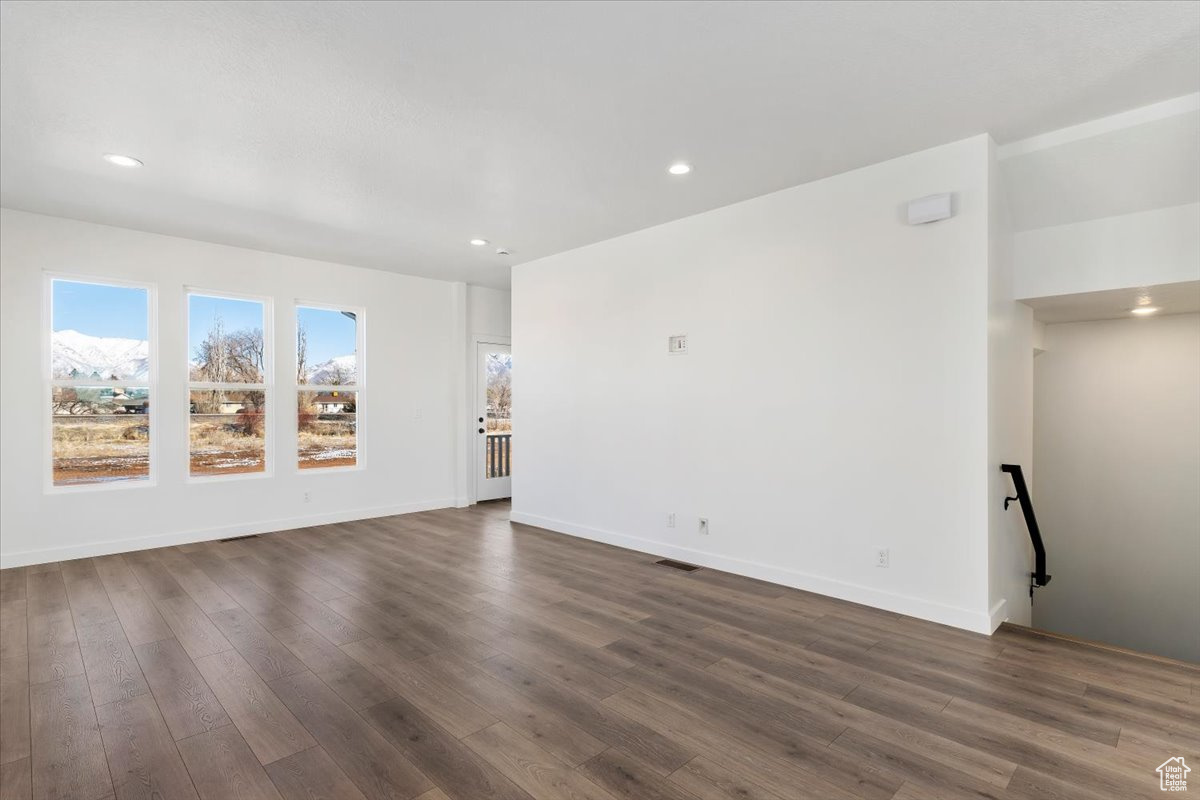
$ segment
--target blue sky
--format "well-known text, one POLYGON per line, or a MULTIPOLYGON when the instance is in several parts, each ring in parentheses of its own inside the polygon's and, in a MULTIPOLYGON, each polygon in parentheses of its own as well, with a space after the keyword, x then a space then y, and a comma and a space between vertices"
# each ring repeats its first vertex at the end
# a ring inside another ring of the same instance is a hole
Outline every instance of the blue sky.
POLYGON ((192 359, 207 336, 215 320, 220 318, 225 331, 229 333, 241 330, 263 329, 264 306, 261 302, 200 295, 189 295, 188 300, 189 306, 188 310, 189 330, 188 335, 189 355, 192 359))
POLYGON ((348 318, 340 311, 302 307, 297 307, 297 322, 306 329, 308 338, 308 363, 314 366, 337 356, 356 354, 356 320, 348 318))
POLYGON ((55 280, 53 284, 53 330, 74 330, 90 336, 148 340, 147 293, 144 289, 55 280))
MULTIPOLYGON (((90 336, 144 340, 148 338, 147 293, 144 289, 55 280, 53 284, 53 330, 73 329, 90 336)), ((261 302, 201 295, 189 295, 189 355, 193 355, 206 336, 214 319, 220 316, 226 331, 262 328, 264 310, 261 302)), ((356 353, 356 322, 339 311, 306 307, 297 307, 297 320, 308 332, 308 363, 316 365, 338 356, 356 353)), ((281 355, 290 359, 291 354, 280 351, 281 355)))
MULTIPOLYGON (((356 322, 337 311, 297 306, 297 320, 308 332, 308 365, 314 366, 337 356, 354 354, 356 350, 356 322)), ((263 306, 259 302, 197 295, 189 297, 189 317, 190 321, 189 342, 190 351, 193 355, 206 336, 213 320, 219 315, 227 332, 263 327, 263 306)), ((292 354, 280 352, 284 357, 290 358, 292 354)))

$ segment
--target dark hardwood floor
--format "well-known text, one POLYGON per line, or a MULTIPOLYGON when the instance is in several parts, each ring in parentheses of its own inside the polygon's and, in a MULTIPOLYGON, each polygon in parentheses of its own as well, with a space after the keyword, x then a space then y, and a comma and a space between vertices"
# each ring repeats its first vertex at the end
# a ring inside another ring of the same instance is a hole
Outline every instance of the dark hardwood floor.
POLYGON ((1161 797, 1156 767, 1172 756, 1188 759, 1200 794, 1200 667, 1004 627, 990 638, 705 569, 687 573, 656 565, 652 557, 508 523, 506 503, 305 529, 227 543, 207 543, 0 571, 0 794, 4 800, 27 798, 322 798, 718 800, 1161 797))

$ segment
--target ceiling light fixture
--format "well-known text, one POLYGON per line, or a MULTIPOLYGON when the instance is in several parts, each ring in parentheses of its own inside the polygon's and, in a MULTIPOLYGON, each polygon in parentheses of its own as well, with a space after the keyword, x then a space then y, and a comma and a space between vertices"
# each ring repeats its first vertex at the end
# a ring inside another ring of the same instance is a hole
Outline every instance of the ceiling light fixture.
POLYGON ((469 242, 472 246, 476 246, 478 247, 485 246, 489 243, 488 240, 480 238, 472 238, 469 242))
POLYGON ((672 175, 679 176, 689 174, 692 170, 691 165, 683 162, 677 162, 668 167, 668 172, 672 175))
POLYGON ((106 161, 114 165, 127 168, 134 168, 144 166, 141 160, 125 155, 109 153, 102 156, 106 161))
POLYGON ((1157 312, 1160 308, 1151 306, 1141 306, 1136 308, 1130 309, 1130 312, 1137 315, 1149 315, 1157 312))

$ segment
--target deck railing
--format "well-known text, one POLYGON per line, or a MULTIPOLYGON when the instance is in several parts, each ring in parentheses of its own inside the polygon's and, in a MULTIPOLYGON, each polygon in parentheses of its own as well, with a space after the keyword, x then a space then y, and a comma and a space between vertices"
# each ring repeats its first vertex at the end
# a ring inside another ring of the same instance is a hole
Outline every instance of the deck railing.
POLYGON ((488 478, 496 478, 509 477, 511 473, 511 445, 512 433, 505 433, 487 434, 486 473, 488 478))

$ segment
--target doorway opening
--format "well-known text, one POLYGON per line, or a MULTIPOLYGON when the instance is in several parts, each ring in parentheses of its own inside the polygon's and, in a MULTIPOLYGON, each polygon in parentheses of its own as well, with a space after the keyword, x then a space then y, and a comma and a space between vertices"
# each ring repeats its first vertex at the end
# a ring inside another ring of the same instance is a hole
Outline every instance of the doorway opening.
POLYGON ((506 344, 479 342, 477 346, 477 393, 476 500, 480 502, 511 497, 512 454, 512 362, 511 347, 506 344))

